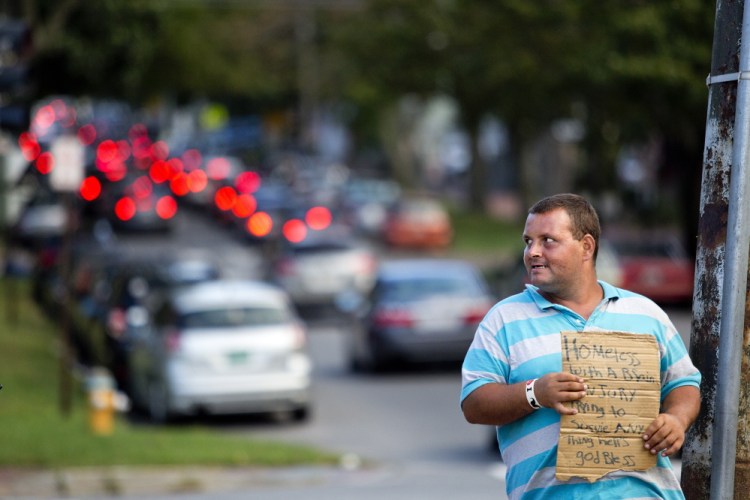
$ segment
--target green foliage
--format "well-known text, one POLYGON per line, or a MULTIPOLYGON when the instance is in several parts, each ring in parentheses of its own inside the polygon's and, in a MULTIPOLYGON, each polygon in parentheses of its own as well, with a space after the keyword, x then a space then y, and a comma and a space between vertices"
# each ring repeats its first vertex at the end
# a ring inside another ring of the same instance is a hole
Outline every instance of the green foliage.
POLYGON ((715 5, 697 0, 663 2, 578 0, 574 2, 510 0, 498 3, 475 0, 362 0, 358 7, 344 8, 335 4, 304 8, 282 2, 275 8, 231 2, 163 2, 104 0, 95 2, 36 0, 38 15, 34 29, 38 47, 38 83, 46 93, 72 92, 142 100, 167 94, 186 97, 233 96, 259 102, 264 100, 293 105, 297 98, 302 50, 312 43, 318 93, 324 98, 352 100, 359 108, 362 122, 405 93, 453 95, 461 103, 469 127, 486 112, 494 112, 521 131, 530 133, 557 118, 583 113, 595 134, 606 121, 615 122, 623 135, 637 137, 654 128, 684 135, 705 113, 705 75, 709 66, 715 5))
POLYGON ((232 437, 197 426, 158 427, 132 424, 121 415, 116 418, 114 434, 107 436, 96 436, 89 430, 87 403, 81 380, 75 386, 73 410, 67 417, 58 410, 59 353, 59 332, 29 299, 30 290, 27 282, 5 279, 0 284, 0 301, 4 306, 0 311, 0 352, 4 353, 0 369, 0 382, 4 386, 0 394, 0 466, 28 466, 55 467, 101 465, 185 465, 189 464, 281 466, 303 464, 335 464, 336 456, 310 447, 232 437))
POLYGON ((521 234, 522 236, 524 221, 515 222, 499 220, 484 213, 477 212, 453 211, 451 217, 455 233, 453 249, 458 252, 467 252, 477 254, 495 255, 501 257, 512 255, 520 255, 523 248, 521 234))
MULTIPOLYGON (((38 16, 33 27, 38 46, 36 80, 40 96, 63 93, 108 96, 142 103, 165 98, 179 102, 203 97, 252 107, 254 112, 303 109, 302 104, 343 101, 359 144, 383 143, 384 117, 403 95, 449 95, 459 103, 465 128, 474 133, 483 117, 493 113, 507 124, 517 154, 555 120, 575 118, 585 127, 576 189, 595 193, 618 188, 614 167, 620 146, 657 137, 670 145, 663 163, 677 163, 667 155, 675 152, 684 172, 680 182, 699 177, 708 93, 704 83, 710 64, 716 4, 697 0, 676 0, 668 2, 580 0, 561 2, 556 0, 487 2, 483 0, 363 0, 359 2, 279 2, 103 0, 98 2, 36 0, 38 16)), ((472 205, 479 208, 487 170, 477 163, 472 167, 472 205)))

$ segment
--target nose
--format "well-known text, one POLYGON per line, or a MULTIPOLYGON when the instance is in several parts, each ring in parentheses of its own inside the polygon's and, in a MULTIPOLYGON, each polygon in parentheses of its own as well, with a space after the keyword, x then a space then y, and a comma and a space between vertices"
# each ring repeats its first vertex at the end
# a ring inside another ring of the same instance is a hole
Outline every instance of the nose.
POLYGON ((529 241, 526 246, 525 251, 527 255, 531 257, 540 256, 541 254, 540 250, 541 246, 540 244, 534 241, 529 241))

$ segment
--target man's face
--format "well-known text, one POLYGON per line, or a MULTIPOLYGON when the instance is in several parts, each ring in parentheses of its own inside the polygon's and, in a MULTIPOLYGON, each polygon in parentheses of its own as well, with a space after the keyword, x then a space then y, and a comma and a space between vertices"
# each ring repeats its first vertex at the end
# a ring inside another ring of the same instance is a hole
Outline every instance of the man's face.
POLYGON ((571 232, 571 221, 567 212, 563 209, 558 209, 545 213, 528 215, 524 230, 523 237, 525 243, 524 256, 524 263, 531 283, 536 286, 543 292, 558 295, 565 295, 567 291, 573 289, 581 276, 586 255, 585 244, 586 239, 580 240, 575 240, 571 232))

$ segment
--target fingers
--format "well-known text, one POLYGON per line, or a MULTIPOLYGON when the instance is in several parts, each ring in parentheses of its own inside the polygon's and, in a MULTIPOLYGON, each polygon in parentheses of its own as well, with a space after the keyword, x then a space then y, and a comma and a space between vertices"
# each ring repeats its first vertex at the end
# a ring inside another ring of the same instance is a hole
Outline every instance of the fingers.
POLYGON ((578 377, 568 373, 552 373, 538 379, 535 385, 535 393, 538 400, 543 406, 555 409, 558 413, 568 415, 576 414, 578 410, 565 406, 563 403, 582 399, 586 394, 586 386, 583 378, 578 377))
POLYGON ((552 408, 556 410, 559 414, 564 415, 574 415, 578 413, 577 409, 571 406, 567 406, 560 402, 553 404, 552 408))
POLYGON ((684 431, 678 420, 669 414, 660 414, 649 426, 643 436, 644 443, 644 447, 654 454, 660 453, 664 456, 669 456, 677 452, 682 446, 684 442, 684 431))

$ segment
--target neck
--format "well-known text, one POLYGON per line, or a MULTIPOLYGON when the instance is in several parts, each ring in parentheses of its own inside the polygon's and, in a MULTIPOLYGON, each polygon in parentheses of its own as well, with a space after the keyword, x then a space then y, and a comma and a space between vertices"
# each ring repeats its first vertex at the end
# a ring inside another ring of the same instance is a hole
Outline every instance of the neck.
POLYGON ((540 292, 545 298, 551 302, 562 305, 570 309, 587 320, 604 297, 604 293, 602 287, 595 279, 592 283, 584 287, 578 287, 570 293, 564 293, 540 292))

